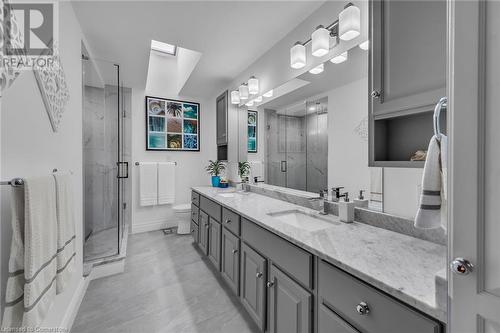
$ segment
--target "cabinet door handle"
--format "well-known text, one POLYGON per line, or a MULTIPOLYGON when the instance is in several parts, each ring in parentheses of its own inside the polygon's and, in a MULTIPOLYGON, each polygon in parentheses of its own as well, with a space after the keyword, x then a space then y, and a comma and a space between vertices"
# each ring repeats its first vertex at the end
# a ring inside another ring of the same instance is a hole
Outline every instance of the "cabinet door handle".
POLYGON ((269 288, 273 287, 275 283, 273 282, 275 281, 268 281, 267 284, 268 289, 269 288))
POLYGON ((196 231, 193 229, 192 228, 191 233, 194 233, 196 231))
POLYGON ((380 91, 376 90, 373 90, 371 93, 371 97, 375 99, 377 99, 381 97, 381 95, 380 91))
POLYGON ((263 274, 262 272, 257 272, 256 275, 257 278, 262 278, 263 274))
POLYGON ((239 251, 237 249, 233 249, 232 252, 232 254, 235 254, 239 251))
POLYGON ((230 219, 226 219, 225 222, 226 224, 230 224, 232 221, 230 219))
POLYGON ((370 309, 367 303, 365 302, 361 302, 356 306, 356 310, 359 315, 365 315, 369 314, 370 310, 370 309))

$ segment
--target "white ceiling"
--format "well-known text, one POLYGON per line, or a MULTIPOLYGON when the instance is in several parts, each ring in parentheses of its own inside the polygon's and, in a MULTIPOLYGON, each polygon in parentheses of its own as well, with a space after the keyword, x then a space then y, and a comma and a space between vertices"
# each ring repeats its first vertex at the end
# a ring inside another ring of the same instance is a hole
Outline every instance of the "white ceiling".
POLYGON ((181 96, 198 97, 211 97, 216 95, 230 83, 233 79, 321 5, 324 1, 145 1, 74 1, 73 6, 80 23, 90 51, 95 58, 111 61, 120 65, 121 76, 125 86, 145 89, 151 39, 169 43, 202 53, 202 57, 181 91, 181 96))

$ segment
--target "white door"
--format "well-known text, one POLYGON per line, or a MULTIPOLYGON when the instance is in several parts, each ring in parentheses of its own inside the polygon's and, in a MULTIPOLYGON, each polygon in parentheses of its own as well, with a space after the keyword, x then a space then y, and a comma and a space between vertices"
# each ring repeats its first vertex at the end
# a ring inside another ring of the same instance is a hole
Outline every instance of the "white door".
MULTIPOLYGON (((500 2, 496 0, 486 1, 448 0, 449 47, 448 84, 449 109, 448 121, 450 137, 450 165, 448 181, 450 229, 449 246, 449 261, 461 257, 470 261, 474 266, 471 274, 455 273, 450 268, 448 332, 477 332, 500 333, 500 67, 500 2)), ((467 267, 458 265, 458 270, 467 267)))

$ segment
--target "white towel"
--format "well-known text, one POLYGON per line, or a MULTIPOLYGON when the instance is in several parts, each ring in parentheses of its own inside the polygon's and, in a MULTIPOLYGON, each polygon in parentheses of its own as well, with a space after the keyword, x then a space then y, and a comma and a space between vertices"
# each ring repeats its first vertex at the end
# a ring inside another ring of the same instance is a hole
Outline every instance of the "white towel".
POLYGON ((22 204, 18 201, 22 198, 15 188, 13 198, 13 209, 12 220, 13 234, 10 259, 9 260, 9 278, 7 283, 6 304, 2 327, 36 327, 40 325, 51 306, 56 295, 57 249, 57 228, 56 205, 55 182, 52 176, 24 179, 24 222, 20 211, 22 204), (22 284, 23 294, 19 293, 22 284))
POLYGON ((158 165, 158 205, 169 204, 173 204, 175 201, 175 162, 159 162, 158 165))
POLYGON ((74 205, 72 181, 69 174, 58 174, 54 176, 56 184, 57 231, 58 235, 57 242, 57 271, 56 288, 58 294, 63 292, 65 288, 69 283, 75 270, 75 258, 76 254, 75 247, 75 240, 76 236, 75 231, 74 205))
POLYGON ((445 210, 443 206, 443 183, 442 162, 447 160, 447 156, 441 157, 442 150, 446 156, 447 148, 441 149, 443 143, 446 147, 447 141, 445 136, 445 141, 441 141, 434 135, 429 144, 423 173, 422 186, 422 191, 418 210, 415 219, 415 227, 423 229, 430 229, 442 227, 446 228, 445 210))
POLYGON ((157 163, 155 162, 141 162, 139 166, 140 198, 140 206, 148 206, 157 205, 158 201, 158 186, 157 163))
POLYGON ((261 161, 249 161, 250 167, 250 175, 252 182, 254 179, 254 177, 258 177, 259 182, 260 181, 264 181, 263 166, 263 162, 261 161))
POLYGON ((370 167, 370 200, 373 205, 377 207, 382 205, 383 201, 383 168, 375 167, 370 167))

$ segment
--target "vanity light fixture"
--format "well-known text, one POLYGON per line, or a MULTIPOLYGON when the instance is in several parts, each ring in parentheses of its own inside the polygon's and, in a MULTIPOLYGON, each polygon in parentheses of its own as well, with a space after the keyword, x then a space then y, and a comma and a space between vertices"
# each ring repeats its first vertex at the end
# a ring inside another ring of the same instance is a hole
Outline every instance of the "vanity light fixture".
POLYGON ((311 51, 313 56, 317 57, 321 57, 325 55, 329 52, 330 48, 330 31, 325 28, 321 25, 316 28, 316 30, 311 34, 312 47, 311 51))
POLYGON ((319 74, 323 72, 324 70, 324 65, 322 62, 321 64, 315 67, 310 70, 309 69, 309 73, 314 74, 319 74))
POLYGON ((174 56, 176 55, 177 47, 174 45, 154 40, 151 40, 151 50, 170 55, 174 56))
POLYGON ((258 103, 262 102, 263 98, 262 96, 259 96, 257 97, 252 101, 258 103))
POLYGON ((361 25, 360 20, 361 22, 360 15, 360 9, 352 3, 348 3, 344 8, 344 9, 339 15, 339 35, 340 39, 347 41, 354 39, 360 35, 361 25))
POLYGON ((249 89, 247 84, 246 83, 242 83, 239 87, 239 94, 240 100, 247 100, 249 97, 249 89))
POLYGON ((240 102, 240 98, 239 91, 235 90, 233 91, 231 91, 231 104, 239 104, 240 102))
POLYGON ((290 49, 290 64, 292 68, 297 69, 303 68, 306 64, 306 50, 305 45, 299 42, 296 42, 294 46, 290 49))
POLYGON ((255 95, 259 93, 259 80, 254 76, 252 76, 248 81, 248 86, 249 94, 251 95, 255 95))
POLYGON ((367 40, 359 44, 359 47, 363 50, 368 50, 369 48, 369 40, 367 40))
POLYGON ((335 64, 339 64, 345 62, 348 58, 348 52, 346 51, 342 53, 331 59, 330 61, 335 64))
MULTIPOLYGON (((327 55, 332 49, 338 45, 340 39, 347 41, 351 40, 359 36, 361 32, 361 20, 360 9, 352 3, 349 2, 339 15, 338 19, 328 26, 319 25, 311 35, 311 38, 304 42, 297 41, 290 49, 290 64, 291 68, 298 69, 302 68, 307 65, 306 54, 306 45, 311 43, 311 54, 316 57, 321 57, 327 55)), ((341 61, 342 63, 345 59, 341 61)))
POLYGON ((263 97, 269 98, 273 96, 273 90, 271 90, 263 94, 263 97))
POLYGON ((252 107, 254 105, 254 101, 253 100, 248 102, 245 104, 247 107, 252 107))

